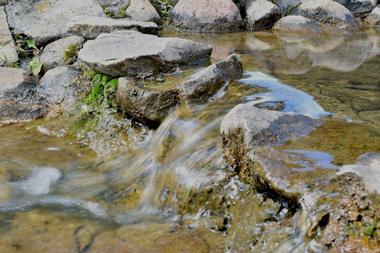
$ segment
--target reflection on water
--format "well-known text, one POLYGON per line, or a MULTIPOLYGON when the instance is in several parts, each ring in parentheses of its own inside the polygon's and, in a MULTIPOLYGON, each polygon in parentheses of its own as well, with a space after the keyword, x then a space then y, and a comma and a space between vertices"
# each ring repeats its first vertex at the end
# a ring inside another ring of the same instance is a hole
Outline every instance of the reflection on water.
POLYGON ((263 88, 269 89, 271 91, 264 93, 260 93, 249 96, 246 97, 246 100, 250 101, 254 100, 257 105, 265 103, 272 103, 281 102, 284 106, 283 111, 288 112, 294 112, 299 113, 312 118, 318 118, 322 116, 331 115, 327 112, 315 101, 314 97, 306 93, 284 84, 275 78, 272 77, 261 72, 249 72, 245 74, 245 78, 240 81, 248 85, 257 86, 263 88))
MULTIPOLYGON (((0 129, 0 252, 27 252, 31 249, 37 252, 48 252, 55 248, 63 248, 60 238, 68 238, 67 250, 80 248, 79 252, 123 252, 126 248, 133 252, 150 252, 154 249, 160 249, 160 242, 166 241, 174 247, 171 252, 192 252, 179 250, 188 240, 199 249, 194 252, 225 251, 226 237, 237 241, 237 245, 247 245, 253 234, 260 234, 262 223, 254 227, 232 225, 232 235, 227 235, 223 232, 230 217, 214 223, 204 232, 203 217, 213 217, 208 208, 219 203, 217 198, 210 198, 219 191, 223 193, 222 199, 229 205, 233 201, 240 209, 233 215, 252 221, 254 215, 260 215, 264 221, 275 219, 269 213, 274 210, 286 213, 280 205, 253 195, 243 196, 239 195, 248 187, 235 178, 229 179, 231 172, 223 161, 219 128, 222 117, 237 104, 242 102, 253 101, 259 106, 272 107, 289 112, 296 112, 316 118, 327 115, 331 112, 334 116, 324 119, 327 123, 309 136, 284 148, 291 155, 304 157, 298 167, 293 169, 302 172, 311 170, 316 166, 324 169, 335 170, 337 166, 350 163, 363 153, 380 151, 380 110, 379 35, 366 33, 319 38, 282 37, 271 33, 236 33, 234 34, 210 35, 181 34, 180 36, 206 42, 214 46, 213 61, 234 53, 240 53, 246 72, 245 77, 237 83, 228 84, 206 104, 182 105, 167 118, 157 130, 149 132, 142 143, 129 149, 127 153, 109 152, 111 156, 97 157, 91 150, 69 134, 70 122, 66 122, 55 128, 50 126, 52 122, 44 121, 18 126, 10 126, 0 129), (43 246, 25 238, 43 239, 48 242, 43 246), (173 226, 185 224, 194 229, 189 232, 173 226), (155 239, 153 243, 144 243, 146 234, 155 239), (267 214, 257 207, 265 204, 269 205, 267 214), (54 231, 53 237, 42 231, 54 231), (353 118, 352 123, 340 119, 353 118), (34 235, 36 229, 42 233, 34 235), (244 232, 248 237, 242 240, 244 232), (128 243, 127 235, 133 243, 128 243)), ((293 251, 305 249, 304 238, 298 234, 290 237, 294 230, 289 224, 284 235, 276 234, 277 248, 293 251)), ((164 36, 175 35, 175 32, 165 32, 164 36)))

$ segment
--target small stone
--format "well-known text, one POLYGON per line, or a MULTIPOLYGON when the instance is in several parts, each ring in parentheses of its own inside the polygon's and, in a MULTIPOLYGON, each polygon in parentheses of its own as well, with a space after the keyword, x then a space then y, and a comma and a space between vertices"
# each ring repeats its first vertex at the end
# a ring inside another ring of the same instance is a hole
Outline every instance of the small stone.
POLYGON ((281 13, 279 7, 269 1, 265 0, 256 0, 251 3, 248 7, 246 13, 247 26, 249 30, 255 30, 270 29, 274 25, 277 20, 281 18, 281 13))
POLYGON ((156 10, 149 1, 150 0, 130 0, 130 3, 127 10, 126 11, 126 16, 132 19, 132 20, 146 22, 159 22, 160 20, 160 16, 157 12, 156 10))

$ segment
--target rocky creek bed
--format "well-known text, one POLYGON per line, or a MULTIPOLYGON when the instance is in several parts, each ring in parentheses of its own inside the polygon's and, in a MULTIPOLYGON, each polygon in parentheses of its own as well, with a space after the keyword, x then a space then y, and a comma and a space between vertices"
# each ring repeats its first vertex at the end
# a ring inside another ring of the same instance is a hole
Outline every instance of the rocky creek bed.
POLYGON ((58 0, 0 0, 0 253, 33 252, 45 253, 198 252, 380 252, 380 8, 376 0, 276 0, 181 0, 177 1, 145 0, 58 0))

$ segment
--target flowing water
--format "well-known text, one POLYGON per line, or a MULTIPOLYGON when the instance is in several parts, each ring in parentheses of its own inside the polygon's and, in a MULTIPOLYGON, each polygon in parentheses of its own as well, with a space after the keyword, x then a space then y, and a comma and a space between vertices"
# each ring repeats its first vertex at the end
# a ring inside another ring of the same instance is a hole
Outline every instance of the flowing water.
POLYGON ((125 151, 114 151, 99 155, 78 139, 72 128, 74 119, 43 120, 0 128, 0 253, 7 252, 244 252, 248 248, 270 252, 295 252, 306 247, 300 232, 291 223, 291 209, 274 201, 264 200, 261 195, 249 194, 250 187, 239 180, 223 160, 219 127, 223 116, 238 103, 253 102, 258 106, 299 113, 315 118, 321 118, 326 122, 309 136, 280 148, 291 154, 304 156, 305 160, 299 167, 299 172, 310 171, 317 167, 332 170, 342 165, 354 163, 360 155, 370 152, 380 152, 380 33, 363 33, 319 38, 279 37, 271 33, 240 33, 221 35, 192 35, 166 31, 163 36, 178 36, 209 43, 214 46, 212 61, 224 58, 232 53, 240 53, 245 71, 244 79, 224 86, 208 103, 182 105, 171 113, 157 130, 134 133, 139 141, 125 151), (253 243, 254 237, 260 234, 260 227, 272 218, 286 221, 283 230, 274 228, 267 233, 271 245, 253 243), (236 208, 229 211, 230 218, 221 219, 215 212, 226 210, 232 202, 236 208))

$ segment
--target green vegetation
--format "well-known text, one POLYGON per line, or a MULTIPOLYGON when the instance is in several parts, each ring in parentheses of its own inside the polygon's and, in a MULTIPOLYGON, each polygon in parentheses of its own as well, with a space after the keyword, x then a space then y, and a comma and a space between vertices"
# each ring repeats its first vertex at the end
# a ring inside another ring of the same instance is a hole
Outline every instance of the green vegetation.
POLYGON ((36 45, 35 41, 31 38, 21 35, 17 34, 19 35, 15 35, 16 50, 17 50, 19 58, 22 59, 29 57, 37 56, 40 52, 40 51, 36 45))
POLYGON ((77 56, 77 54, 79 49, 77 44, 70 44, 66 49, 64 53, 64 60, 65 64, 69 64, 73 62, 77 56))
POLYGON ((368 226, 364 227, 363 231, 364 235, 368 236, 369 237, 373 237, 375 233, 375 227, 373 226, 368 226))
POLYGON ((29 64, 29 66, 32 71, 33 75, 38 76, 42 69, 42 65, 44 65, 36 58, 34 58, 29 64))
POLYGON ((151 0, 152 5, 154 6, 159 13, 161 17, 166 17, 168 16, 171 9, 173 8, 177 1, 175 0, 151 0))
POLYGON ((93 83, 93 87, 90 93, 85 100, 85 104, 90 107, 91 110, 95 110, 100 107, 103 108, 110 108, 116 110, 116 102, 115 100, 116 96, 116 92, 118 85, 118 79, 113 79, 110 77, 102 74, 96 73, 90 73, 92 82, 93 83))

